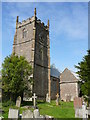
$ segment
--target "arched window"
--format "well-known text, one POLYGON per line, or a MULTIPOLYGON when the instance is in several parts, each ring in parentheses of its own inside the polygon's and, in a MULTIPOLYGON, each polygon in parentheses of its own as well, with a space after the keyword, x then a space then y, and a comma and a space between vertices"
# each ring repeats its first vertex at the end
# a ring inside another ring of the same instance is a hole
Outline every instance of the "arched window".
POLYGON ((24 27, 23 31, 23 35, 22 33, 23 38, 26 38, 27 34, 27 31, 24 27))

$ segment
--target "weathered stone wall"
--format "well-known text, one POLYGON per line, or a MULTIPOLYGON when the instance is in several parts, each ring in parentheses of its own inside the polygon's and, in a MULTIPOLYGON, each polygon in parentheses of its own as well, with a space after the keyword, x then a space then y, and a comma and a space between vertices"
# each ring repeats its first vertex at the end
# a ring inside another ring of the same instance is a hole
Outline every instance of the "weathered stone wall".
POLYGON ((60 84, 60 94, 61 100, 62 100, 66 101, 68 96, 70 96, 71 101, 73 101, 75 97, 78 97, 77 90, 77 83, 62 83, 64 84, 60 84))
POLYGON ((34 59, 33 57, 35 56, 32 56, 32 48, 34 39, 33 38, 33 22, 32 22, 28 24, 21 25, 21 27, 18 27, 17 30, 17 36, 15 44, 15 54, 17 54, 19 56, 23 56, 28 60, 26 61, 30 62, 32 61, 32 57, 34 59), (27 33, 26 32, 26 36, 27 37, 23 38, 23 30, 25 29, 27 33))
POLYGON ((78 81, 76 77, 72 74, 70 70, 66 69, 62 72, 62 73, 60 77, 60 94, 61 100, 67 101, 65 100, 70 99, 72 102, 74 98, 74 97, 78 97, 78 81))
POLYGON ((60 79, 52 76, 50 77, 51 81, 51 99, 56 99, 57 92, 59 95, 60 91, 60 84, 59 86, 60 79))
POLYGON ((42 24, 36 23, 36 33, 35 48, 35 52, 34 67, 34 91, 37 95, 37 96, 41 98, 42 97, 46 98, 45 97, 48 91, 48 60, 47 51, 48 53, 47 49, 48 45, 47 47, 47 33, 46 29, 41 25, 42 24))
POLYGON ((33 17, 23 21, 24 22, 20 23, 17 18, 16 22, 17 20, 16 25, 16 31, 14 39, 13 50, 13 52, 19 56, 23 56, 27 59, 30 64, 32 64, 33 70, 34 71, 33 73, 34 83, 33 88, 33 92, 35 92, 39 99, 39 97, 44 97, 45 99, 47 92, 48 94, 48 80, 49 76, 48 67, 48 33, 47 26, 45 26, 43 22, 42 24, 41 21, 37 19, 38 18, 34 15, 33 17), (26 35, 24 38, 23 35, 23 31, 26 31, 26 35))

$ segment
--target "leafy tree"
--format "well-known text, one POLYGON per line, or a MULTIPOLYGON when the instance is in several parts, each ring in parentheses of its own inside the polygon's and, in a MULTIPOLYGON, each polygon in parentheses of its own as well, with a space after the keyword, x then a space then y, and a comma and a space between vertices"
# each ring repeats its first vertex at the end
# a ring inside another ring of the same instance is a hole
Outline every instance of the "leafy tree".
POLYGON ((90 94, 90 50, 88 50, 88 54, 84 56, 82 61, 79 63, 78 62, 78 66, 74 66, 78 69, 77 75, 78 74, 81 80, 81 84, 80 82, 81 86, 81 90, 82 94, 88 96, 89 98, 90 94))
POLYGON ((30 76, 32 73, 32 68, 28 62, 27 62, 23 56, 18 57, 16 54, 16 57, 13 53, 13 55, 7 56, 4 61, 2 65, 2 86, 3 94, 4 96, 9 98, 10 99, 14 100, 18 97, 17 96, 21 95, 19 96, 23 97, 23 94, 24 90, 28 90, 28 83, 31 83, 31 85, 33 81, 32 80, 30 77, 30 76))

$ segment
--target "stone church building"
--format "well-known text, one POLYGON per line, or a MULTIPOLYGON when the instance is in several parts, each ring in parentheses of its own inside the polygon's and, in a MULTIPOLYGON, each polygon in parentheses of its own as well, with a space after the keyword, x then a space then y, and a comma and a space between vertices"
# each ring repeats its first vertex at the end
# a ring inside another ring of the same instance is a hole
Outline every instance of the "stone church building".
POLYGON ((79 78, 76 73, 73 72, 66 68, 61 74, 60 77, 60 99, 64 101, 73 101, 75 97, 78 97, 79 95, 79 88, 78 84, 79 78))
POLYGON ((60 97, 60 73, 58 69, 53 66, 52 65, 50 69, 50 73, 51 85, 51 99, 56 99, 56 94, 58 93, 60 97))
MULTIPOLYGON (((16 24, 16 30, 14 38, 13 49, 13 53, 16 55, 20 56, 24 56, 28 62, 32 65, 33 70, 33 74, 32 76, 34 80, 33 88, 33 92, 36 93, 37 97, 42 99, 45 98, 47 93, 49 94, 49 99, 51 96, 51 89, 53 89, 51 85, 50 70, 50 48, 49 31, 49 19, 46 26, 41 20, 37 18, 36 13, 36 7, 34 11, 34 16, 33 16, 30 18, 21 22, 19 22, 19 18, 17 15, 16 24)), ((52 92, 55 99, 56 93, 56 92, 54 93, 52 92)), ((58 87, 59 85, 59 79, 58 81, 58 87)), ((55 86, 54 84, 55 89, 58 89, 55 86)), ((56 78, 55 76, 54 80, 56 78)), ((57 80, 56 81, 57 83, 57 80)))

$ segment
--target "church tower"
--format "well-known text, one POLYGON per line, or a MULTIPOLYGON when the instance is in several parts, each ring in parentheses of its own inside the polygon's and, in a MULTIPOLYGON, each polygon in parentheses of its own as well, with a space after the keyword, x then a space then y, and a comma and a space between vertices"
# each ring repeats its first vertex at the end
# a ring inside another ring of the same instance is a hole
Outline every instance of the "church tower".
POLYGON ((40 19, 37 19, 36 14, 36 7, 34 11, 34 16, 33 16, 30 18, 21 22, 19 22, 19 18, 17 15, 16 26, 16 30, 14 38, 13 49, 13 53, 19 56, 24 56, 28 62, 32 65, 33 71, 33 76, 34 82, 33 87, 33 91, 38 97, 39 98, 45 98, 48 92, 50 97, 50 49, 49 32, 49 19, 47 25, 45 26, 43 22, 42 23, 40 19))

